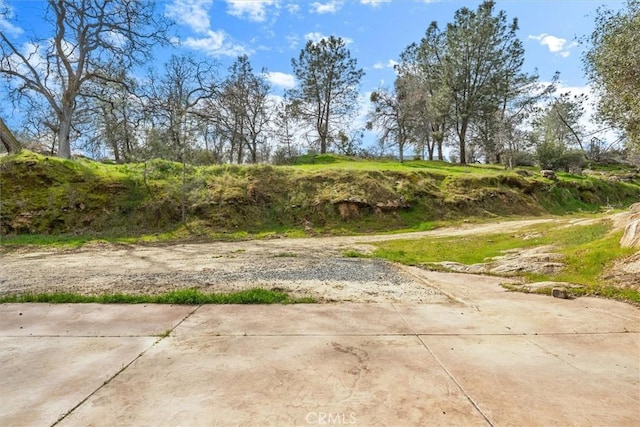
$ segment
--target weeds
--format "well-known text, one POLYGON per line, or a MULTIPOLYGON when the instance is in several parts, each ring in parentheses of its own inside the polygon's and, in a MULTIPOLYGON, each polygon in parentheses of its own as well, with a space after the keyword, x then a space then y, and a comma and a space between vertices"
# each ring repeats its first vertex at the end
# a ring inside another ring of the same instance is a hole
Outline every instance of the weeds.
POLYGON ((204 293, 196 288, 173 291, 157 295, 106 294, 94 296, 82 295, 75 293, 46 293, 0 296, 0 303, 50 303, 54 304, 69 303, 127 304, 163 304, 186 305, 223 304, 284 304, 315 303, 314 299, 309 297, 301 298, 293 298, 283 292, 257 288, 231 293, 204 293))

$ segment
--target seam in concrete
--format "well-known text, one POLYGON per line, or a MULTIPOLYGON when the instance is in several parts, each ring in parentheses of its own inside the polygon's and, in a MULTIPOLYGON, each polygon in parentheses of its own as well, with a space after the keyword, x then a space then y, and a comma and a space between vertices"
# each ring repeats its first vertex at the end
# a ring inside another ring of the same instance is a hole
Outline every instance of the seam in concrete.
MULTIPOLYGON (((529 337, 568 336, 628 335, 640 334, 640 331, 615 331, 593 332, 565 332, 533 333, 480 333, 476 332, 462 333, 437 333, 419 332, 411 331, 413 332, 383 333, 320 333, 316 334, 310 333, 277 333, 261 334, 245 333, 203 334, 199 335, 195 334, 190 336, 233 337, 400 337, 413 336, 438 337, 467 337, 471 336, 486 337, 512 336, 519 337, 529 337)), ((37 338, 145 338, 150 337, 165 338, 165 336, 155 335, 31 335, 27 336, 21 335, 2 335, 0 338, 18 338, 22 339, 37 338)), ((173 332, 178 325, 170 330, 173 332)))
POLYGON ((64 338, 139 338, 156 337, 160 337, 165 334, 150 335, 152 334, 142 334, 140 335, 4 335, 0 336, 0 338, 64 338))
POLYGON ((456 385, 472 405, 474 407, 487 423, 489 426, 494 427, 494 425, 483 411, 480 409, 478 405, 467 392, 451 373, 437 357, 425 343, 420 336, 416 335, 420 342, 423 346, 436 361, 456 385))
POLYGON ((278 337, 401 337, 414 336, 437 337, 500 337, 504 336, 521 337, 534 337, 557 336, 610 335, 639 334, 636 332, 626 332, 622 331, 616 332, 595 332, 573 333, 537 333, 533 334, 519 333, 423 333, 413 331, 404 333, 341 333, 286 333, 276 334, 228 333, 222 334, 218 333, 214 334, 189 335, 193 337, 197 336, 218 337, 222 338, 229 337, 263 337, 267 338, 278 337))
MULTIPOLYGON (((414 332, 413 335, 418 339, 421 344, 440 366, 468 400, 489 426, 494 427, 494 425, 479 407, 475 401, 471 397, 462 386, 437 357, 426 344, 422 339, 421 336, 414 332)), ((400 317, 405 324, 409 329, 414 330, 411 326, 397 309, 395 305, 392 304, 393 308, 400 317)))
POLYGON ((54 422, 51 426, 52 427, 57 425, 66 418, 95 394, 115 379, 119 375, 161 341, 166 338, 180 325, 188 318, 196 312, 201 306, 196 306, 192 311, 187 314, 184 318, 173 327, 170 330, 169 334, 160 336, 154 335, 150 336, 157 338, 149 347, 140 353, 127 364, 110 377, 78 403, 54 422))

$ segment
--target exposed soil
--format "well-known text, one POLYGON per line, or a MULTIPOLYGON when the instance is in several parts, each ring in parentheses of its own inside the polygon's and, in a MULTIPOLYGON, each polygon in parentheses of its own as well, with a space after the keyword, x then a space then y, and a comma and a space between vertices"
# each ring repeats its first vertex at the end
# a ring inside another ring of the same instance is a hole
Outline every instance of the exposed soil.
MULTIPOLYGON (((470 224, 424 232, 390 235, 288 239, 148 246, 100 244, 88 245, 76 250, 22 250, 1 254, 2 268, 0 275, 0 295, 33 292, 75 292, 88 295, 106 293, 154 294, 176 289, 194 287, 207 291, 224 292, 259 287, 283 290, 295 296, 312 296, 324 301, 384 302, 445 302, 449 297, 398 265, 380 260, 342 257, 345 251, 352 250, 366 252, 375 249, 370 243, 389 240, 419 238, 427 236, 456 236, 516 231, 525 227, 555 220, 549 219, 537 219, 476 225, 470 224)), ((466 276, 465 281, 473 281, 473 276, 466 276)))

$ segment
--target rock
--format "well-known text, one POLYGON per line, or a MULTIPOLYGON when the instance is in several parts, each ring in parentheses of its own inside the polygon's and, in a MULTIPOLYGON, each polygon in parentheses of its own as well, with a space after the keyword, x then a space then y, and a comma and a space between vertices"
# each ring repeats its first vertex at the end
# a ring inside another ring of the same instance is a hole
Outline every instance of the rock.
POLYGON ((554 298, 567 299, 568 297, 567 289, 563 287, 556 287, 552 289, 552 294, 554 298))
POLYGON ((442 262, 428 263, 422 264, 427 268, 431 267, 435 267, 440 269, 443 268, 448 271, 464 273, 480 274, 489 272, 488 264, 478 264, 468 265, 460 263, 448 261, 444 261, 442 262))
POLYGON ((551 245, 545 245, 526 249, 517 249, 505 251, 505 255, 493 258, 489 268, 491 273, 502 274, 513 274, 517 273, 528 272, 547 275, 556 273, 562 270, 566 266, 562 262, 563 256, 558 253, 554 253, 555 247, 551 245))
POLYGON ((540 282, 528 283, 519 285, 515 285, 522 290, 530 292, 536 292, 545 289, 553 289, 557 288, 562 289, 579 289, 584 287, 581 285, 565 282, 545 281, 540 282))
POLYGON ((541 172, 540 172, 542 177, 550 179, 555 180, 558 178, 553 170, 541 170, 541 172))
POLYGON ((620 243, 621 247, 636 247, 640 248, 640 203, 637 203, 631 206, 631 213, 622 238, 621 237, 620 243))

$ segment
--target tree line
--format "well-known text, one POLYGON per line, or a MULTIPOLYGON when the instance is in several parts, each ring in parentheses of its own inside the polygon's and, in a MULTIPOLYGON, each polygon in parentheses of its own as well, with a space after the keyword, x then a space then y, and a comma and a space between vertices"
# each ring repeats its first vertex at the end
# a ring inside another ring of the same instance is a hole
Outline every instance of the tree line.
MULTIPOLYGON (((557 94, 559 75, 555 75, 546 83, 540 83, 538 74, 528 74, 523 71, 524 48, 517 36, 518 19, 508 20, 504 11, 496 11, 495 1, 483 1, 475 11, 465 7, 457 11, 452 22, 443 27, 432 21, 420 42, 410 44, 400 55, 400 61, 396 68, 397 77, 392 88, 380 88, 371 94, 372 110, 369 116, 368 128, 380 130, 380 142, 395 144, 401 162, 406 147, 411 147, 423 158, 443 160, 443 145, 449 143, 459 163, 478 162, 531 165, 535 163, 548 168, 563 168, 578 167, 587 160, 600 161, 616 142, 598 139, 599 132, 589 134, 581 122, 588 101, 584 95, 557 94)), ((638 0, 628 1, 627 9, 616 14, 600 8, 596 31, 585 42, 591 46, 584 59, 589 75, 600 95, 599 119, 602 130, 619 129, 620 141, 625 140, 629 149, 640 148, 637 125, 640 118, 637 98, 630 95, 640 88, 636 67, 640 60, 638 43, 632 43, 639 27, 638 0)))
MULTIPOLYGON (((517 36, 518 21, 497 10, 494 0, 483 1, 475 10, 462 7, 444 27, 433 21, 420 41, 410 44, 401 53, 392 88, 378 88, 371 94, 366 129, 378 131, 378 146, 365 151, 359 145, 364 130, 354 126, 363 72, 342 39, 332 36, 316 42, 309 41, 291 62, 296 85, 282 97, 274 96, 264 70, 255 71, 247 56, 239 56, 222 77, 219 64, 187 55, 171 56, 161 69, 134 74, 150 60, 152 49, 169 44, 170 21, 155 12, 152 0, 49 0, 45 19, 52 33, 45 38, 30 41, 27 51, 4 32, 0 32, 0 75, 5 81, 4 91, 25 119, 17 139, 0 120, 0 138, 6 151, 15 152, 28 138, 46 142, 49 151, 70 159, 73 147, 98 155, 108 153, 117 162, 139 161, 154 157, 202 163, 238 163, 285 162, 306 150, 343 152, 350 155, 384 153, 393 148, 401 162, 409 149, 420 158, 444 160, 445 146, 452 153, 448 159, 463 163, 483 161, 513 165, 537 163, 544 167, 567 167, 585 158, 598 160, 610 147, 580 126, 587 99, 566 94, 555 95, 558 76, 543 84, 537 75, 523 72, 524 48, 517 36)), ((604 126, 619 130, 628 147, 640 147, 637 92, 640 82, 632 64, 640 59, 634 37, 640 27, 638 0, 628 0, 626 8, 616 13, 600 9, 595 32, 583 40, 591 46, 584 58, 586 72, 600 94, 599 116, 604 126)))

